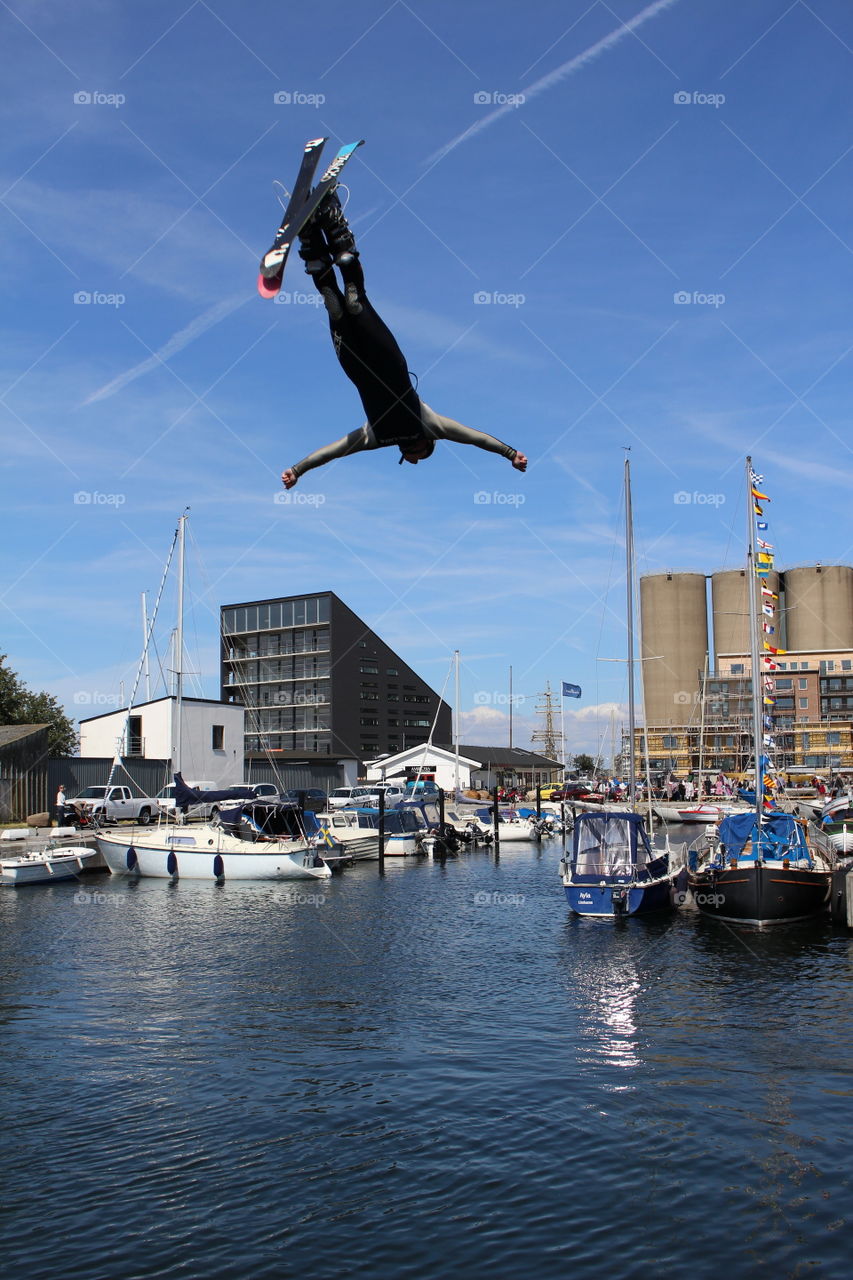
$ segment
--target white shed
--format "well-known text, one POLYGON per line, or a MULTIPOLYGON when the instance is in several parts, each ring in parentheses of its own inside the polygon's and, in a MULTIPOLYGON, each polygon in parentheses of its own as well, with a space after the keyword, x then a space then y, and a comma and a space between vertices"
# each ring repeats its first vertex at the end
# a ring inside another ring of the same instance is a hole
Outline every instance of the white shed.
MULTIPOLYGON (((181 771, 186 779, 205 780, 219 787, 237 785, 243 781, 243 757, 245 708, 240 705, 214 700, 184 697, 182 701, 181 771)), ((177 737, 177 699, 170 696, 132 707, 129 716, 126 709, 80 720, 80 756, 111 758, 117 754, 126 758, 171 760, 177 737)))

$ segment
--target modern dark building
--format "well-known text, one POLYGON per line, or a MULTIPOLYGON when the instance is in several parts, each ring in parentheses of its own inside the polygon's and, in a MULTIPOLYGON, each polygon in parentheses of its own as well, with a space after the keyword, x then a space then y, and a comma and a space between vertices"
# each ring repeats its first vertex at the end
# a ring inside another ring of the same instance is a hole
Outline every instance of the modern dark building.
POLYGON ((333 592, 322 592, 223 606, 221 610, 221 697, 246 705, 246 756, 264 753, 292 757, 293 753, 349 757, 361 760, 426 742, 437 714, 435 738, 448 741, 452 735, 450 707, 333 592))

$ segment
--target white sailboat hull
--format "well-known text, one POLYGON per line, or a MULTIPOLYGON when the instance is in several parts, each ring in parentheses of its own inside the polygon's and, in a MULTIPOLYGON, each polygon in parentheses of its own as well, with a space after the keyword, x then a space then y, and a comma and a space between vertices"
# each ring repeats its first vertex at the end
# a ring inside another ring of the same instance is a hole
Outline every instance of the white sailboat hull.
POLYGON ((197 827, 171 827, 152 834, 111 834, 98 836, 98 848, 112 873, 164 879, 221 880, 272 880, 319 879, 331 876, 331 870, 315 849, 303 840, 273 840, 255 843, 241 840, 217 827, 205 824, 197 827))

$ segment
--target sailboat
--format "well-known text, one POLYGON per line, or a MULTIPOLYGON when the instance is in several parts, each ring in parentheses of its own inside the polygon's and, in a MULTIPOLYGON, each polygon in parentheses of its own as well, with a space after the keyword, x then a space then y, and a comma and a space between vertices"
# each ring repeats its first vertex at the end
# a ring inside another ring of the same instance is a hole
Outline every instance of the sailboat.
MULTIPOLYGON (((185 786, 181 777, 182 709, 183 605, 186 513, 180 517, 175 537, 178 548, 178 623, 176 639, 176 727, 173 758, 176 806, 216 802, 222 805, 217 821, 190 825, 169 821, 154 829, 98 832, 97 845, 111 872, 164 879, 225 880, 278 880, 327 878, 333 873, 319 852, 320 831, 312 815, 303 814, 295 803, 259 800, 249 791, 234 787, 221 792, 199 792, 185 786), (318 834, 306 834, 306 823, 311 819, 318 834)), ((121 763, 117 757, 109 779, 121 763)))
POLYGON ((570 908, 578 915, 616 918, 670 908, 674 905, 672 891, 675 872, 670 867, 670 852, 654 849, 643 818, 636 810, 635 694, 634 689, 634 557, 630 473, 630 461, 626 456, 624 477, 626 542, 629 738, 629 811, 579 812, 573 825, 571 853, 560 862, 560 874, 570 908))
POLYGON ((757 559, 754 508, 758 505, 751 457, 746 458, 746 481, 748 524, 747 576, 752 690, 752 731, 755 772, 754 808, 748 812, 727 815, 716 828, 710 830, 689 850, 688 879, 696 905, 702 913, 728 921, 761 925, 790 922, 814 916, 824 910, 829 896, 831 866, 827 855, 808 842, 805 822, 790 814, 765 807, 765 782, 772 761, 765 752, 764 675, 760 664, 758 591, 759 563, 757 559))

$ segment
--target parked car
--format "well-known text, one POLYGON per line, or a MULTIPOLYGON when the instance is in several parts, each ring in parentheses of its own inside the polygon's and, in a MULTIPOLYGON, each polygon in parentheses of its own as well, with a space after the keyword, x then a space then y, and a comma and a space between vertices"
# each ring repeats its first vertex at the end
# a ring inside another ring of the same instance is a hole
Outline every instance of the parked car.
POLYGON ((578 799, 591 794, 591 787, 584 783, 576 782, 568 783, 552 792, 550 798, 551 802, 569 801, 573 799, 578 799))
POLYGON ((113 786, 90 786, 83 789, 77 796, 70 799, 67 803, 76 810, 108 822, 127 820, 146 825, 150 823, 158 808, 156 801, 152 798, 134 796, 128 786, 117 785, 113 786))
MULTIPOLYGON (((176 814, 175 795, 175 783, 163 787, 154 799, 161 812, 169 818, 174 818, 176 814)), ((214 803, 190 805, 185 816, 207 819, 213 816, 219 812, 219 805, 214 803)), ((217 789, 216 782, 206 781, 188 781, 187 785, 194 790, 204 791, 217 789)))
POLYGON ((353 787, 338 787, 328 795, 328 807, 332 809, 339 808, 352 804, 360 804, 369 793, 368 787, 362 786, 353 787))
POLYGON ((243 788, 252 791, 257 799, 279 799, 279 787, 272 783, 264 782, 262 783, 244 783, 238 784, 243 788))
POLYGON ((401 802, 406 798, 406 791, 402 788, 392 784, 380 783, 367 784, 364 790, 367 794, 364 798, 365 803, 378 806, 380 794, 384 794, 384 805, 388 808, 401 802))
POLYGON ((317 788, 293 788, 282 793, 283 798, 301 804, 305 810, 317 812, 326 809, 328 802, 328 796, 324 790, 317 788))
POLYGON ((437 796, 439 792, 439 787, 434 781, 422 779, 415 781, 411 781, 406 784, 406 792, 408 796, 415 796, 419 797, 428 796, 437 796))

